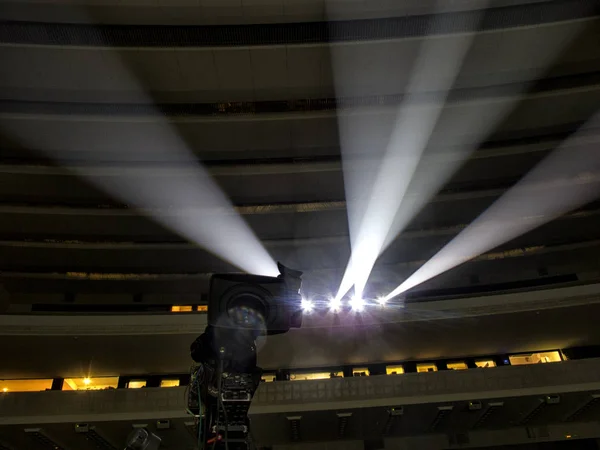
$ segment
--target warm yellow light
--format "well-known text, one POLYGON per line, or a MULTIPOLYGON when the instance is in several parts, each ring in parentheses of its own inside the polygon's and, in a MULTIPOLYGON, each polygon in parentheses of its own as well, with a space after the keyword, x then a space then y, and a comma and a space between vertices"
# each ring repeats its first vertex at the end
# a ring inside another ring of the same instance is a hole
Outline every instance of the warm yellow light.
POLYGON ((476 367, 481 368, 497 367, 494 361, 492 360, 481 360, 479 361, 475 361, 475 363, 476 367))
POLYGON ((34 379, 8 380, 0 379, 0 386, 2 386, 2 392, 24 392, 43 391, 51 389, 52 379, 34 379))
POLYGON ((193 309, 192 305, 175 305, 171 307, 171 312, 191 312, 193 309))
POLYGON ((562 360, 559 351, 550 351, 548 352, 542 352, 527 354, 509 355, 510 365, 520 365, 542 363, 560 362, 562 360))
POLYGON ((386 374, 388 375, 403 374, 404 372, 403 366, 399 365, 395 366, 386 366, 386 374))
POLYGON ((437 366, 433 363, 424 363, 422 364, 417 364, 417 372, 421 373, 426 372, 436 372, 437 370, 437 366))
POLYGON ((370 373, 369 369, 365 367, 360 367, 362 368, 353 368, 352 371, 352 375, 355 376, 368 376, 371 374, 370 373))
POLYGON ((468 369, 468 367, 466 363, 462 362, 452 362, 447 364, 447 368, 451 370, 464 370, 468 369))
POLYGON ((63 390, 100 390, 117 388, 118 384, 118 377, 106 377, 96 376, 93 378, 89 377, 81 378, 68 378, 64 379, 63 390))
MULTIPOLYGON (((313 380, 318 380, 334 378, 343 377, 343 372, 328 372, 306 373, 301 372, 299 373, 290 373, 290 381, 313 380)), ((273 380, 275 377, 273 374, 273 380)))

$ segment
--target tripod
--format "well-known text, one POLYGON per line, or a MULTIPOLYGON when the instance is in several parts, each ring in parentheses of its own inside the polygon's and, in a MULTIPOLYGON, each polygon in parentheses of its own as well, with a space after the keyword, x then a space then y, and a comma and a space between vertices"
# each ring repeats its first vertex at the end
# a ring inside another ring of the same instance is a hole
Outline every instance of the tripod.
POLYGON ((255 340, 259 333, 253 329, 234 327, 214 327, 209 325, 203 334, 198 337, 191 346, 191 358, 199 364, 192 373, 191 386, 188 397, 188 409, 199 418, 198 425, 199 449, 252 450, 251 439, 247 415, 253 395, 260 382, 262 371, 256 364, 256 349, 255 340))

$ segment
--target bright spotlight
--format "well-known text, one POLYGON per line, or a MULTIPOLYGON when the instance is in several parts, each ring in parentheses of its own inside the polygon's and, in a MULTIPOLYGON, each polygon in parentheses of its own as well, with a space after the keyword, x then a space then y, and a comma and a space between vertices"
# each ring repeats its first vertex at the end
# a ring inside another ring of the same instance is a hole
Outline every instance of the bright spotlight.
POLYGON ((301 301, 301 307, 303 312, 308 314, 308 313, 312 312, 314 308, 314 304, 312 300, 304 298, 301 301))
POLYGON ((84 384, 87 385, 91 384, 91 379, 89 378, 84 378, 83 381, 84 384))
POLYGON ((388 299, 385 297, 378 297, 376 300, 377 304, 383 307, 384 306, 387 304, 388 299))
POLYGON ((356 312, 360 312, 364 310, 365 304, 365 302, 363 298, 359 296, 353 296, 349 302, 350 308, 351 306, 352 311, 356 312))
POLYGON ((334 299, 333 297, 329 299, 329 309, 333 312, 339 312, 341 308, 342 304, 341 299, 335 298, 334 299))

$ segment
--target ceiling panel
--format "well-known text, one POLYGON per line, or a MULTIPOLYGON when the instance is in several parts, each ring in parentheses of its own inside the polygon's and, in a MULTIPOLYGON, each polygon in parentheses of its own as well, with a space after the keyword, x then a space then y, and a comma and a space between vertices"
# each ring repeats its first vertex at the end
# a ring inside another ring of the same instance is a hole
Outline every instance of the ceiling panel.
MULTIPOLYGON (((335 95, 332 77, 336 80, 337 95, 346 96, 387 94, 402 92, 411 75, 416 56, 423 48, 423 42, 433 43, 436 38, 354 42, 325 45, 298 45, 245 48, 191 49, 115 49, 67 47, 0 46, 0 56, 11 63, 0 72, 0 84, 11 89, 12 95, 23 99, 86 100, 125 102, 132 101, 132 93, 140 89, 155 92, 159 101, 181 101, 181 92, 192 91, 187 101, 202 102, 224 100, 246 100, 277 99, 290 98, 327 97, 335 95), (108 92, 105 99, 97 93, 103 91, 123 92, 121 96, 108 92), (39 91, 28 93, 22 89, 35 89, 39 91), (259 96, 254 98, 254 88, 259 96)), ((598 20, 591 19, 582 21, 550 24, 543 27, 525 27, 477 34, 454 87, 485 86, 527 81, 543 75, 553 62, 560 68, 555 71, 557 75, 597 70, 599 62, 594 45, 599 32, 598 20)), ((434 91, 440 84, 440 71, 428 71, 427 79, 419 75, 421 89, 434 91)), ((450 35, 442 38, 449 42, 463 37, 450 35)))
POLYGON ((329 63, 326 59, 327 54, 321 46, 287 46, 287 77, 289 84, 289 93, 291 98, 304 98, 316 96, 320 94, 320 85, 322 78, 322 73, 321 66, 329 63))
POLYGON ((202 8, 204 15, 204 20, 209 24, 236 23, 244 23, 244 17, 242 5, 242 0, 199 0, 200 7, 202 8))
MULTIPOLYGON (((48 208, 32 207, 5 206, 0 208, 0 234, 5 237, 49 237, 80 238, 92 236, 99 238, 111 236, 122 238, 116 240, 153 241, 168 241, 181 239, 159 225, 131 210, 107 209, 85 209, 52 207, 48 208)), ((280 212, 275 210, 270 213, 244 214, 244 218, 260 237, 266 239, 280 239, 288 237, 335 236, 348 234, 345 206, 331 206, 333 207, 297 212, 292 210, 280 212)), ((412 221, 409 228, 414 230, 429 229, 467 223, 498 197, 492 193, 488 197, 456 199, 429 203, 412 221)))
POLYGON ((217 101, 221 99, 221 93, 219 89, 219 78, 216 70, 214 54, 212 50, 200 50, 178 49, 174 51, 177 59, 177 64, 181 72, 181 81, 180 90, 189 91, 191 96, 194 91, 198 91, 195 97, 190 99, 190 101, 199 101, 200 99, 211 102, 217 101))
POLYGON ((127 50, 123 52, 117 52, 113 57, 118 61, 121 56, 121 66, 116 61, 114 69, 116 78, 123 78, 132 77, 134 82, 139 82, 141 89, 152 91, 158 88, 168 90, 177 90, 181 85, 183 79, 175 50, 141 50, 127 50))
POLYGON ((333 44, 330 48, 332 70, 335 82, 336 94, 341 97, 347 97, 388 93, 402 93, 410 75, 414 59, 418 53, 422 40, 403 40, 391 42, 368 42, 357 45, 350 43, 333 44))
POLYGON ((195 151, 206 149, 206 156, 211 159, 218 159, 225 152, 240 150, 276 150, 291 147, 290 120, 278 120, 265 117, 265 120, 260 120, 260 117, 250 118, 244 121, 244 118, 221 121, 217 120, 212 122, 180 125, 179 130, 183 137, 192 144, 195 151))
MULTIPOLYGON (((214 152, 275 150, 276 157, 293 154, 311 155, 312 150, 339 146, 336 115, 331 112, 262 114, 216 118, 197 116, 192 118, 164 120, 159 117, 107 116, 16 115, 0 114, 0 125, 5 136, 15 144, 58 154, 62 152, 79 152, 92 160, 104 157, 112 152, 117 153, 111 158, 154 159, 162 153, 162 160, 170 152, 182 147, 181 137, 196 153, 210 155, 214 152)), ((528 96, 517 102, 518 97, 503 97, 451 103, 444 109, 429 142, 432 147, 444 147, 461 144, 465 149, 474 148, 502 123, 497 135, 516 137, 533 133, 529 129, 540 129, 556 132, 561 126, 585 121, 595 112, 600 101, 600 87, 593 87, 556 91, 528 96)), ((363 113, 387 122, 396 115, 396 108, 388 107, 379 109, 366 108, 350 111, 358 121, 363 113)))
POLYGON ((327 20, 327 16, 326 12, 327 4, 324 0, 283 0, 284 15, 290 18, 294 21, 318 21, 327 20))
POLYGON ((38 62, 43 56, 44 49, 25 51, 17 46, 0 46, 0 53, 3 64, 0 65, 0 83, 2 87, 19 87, 28 86, 34 89, 42 80, 42 72, 43 66, 38 62))
POLYGON ((221 51, 214 51, 213 53, 215 60, 216 71, 218 78, 218 82, 222 100, 233 98, 243 101, 250 101, 254 100, 254 89, 252 65, 249 48, 241 49, 229 49, 221 51))
MULTIPOLYGON (((432 0, 422 1, 409 1, 379 0, 375 2, 358 2, 354 0, 312 0, 308 3, 304 0, 243 0, 241 14, 238 0, 225 3, 225 7, 219 7, 223 2, 196 0, 130 0, 101 2, 97 0, 55 0, 51 2, 41 3, 31 0, 10 0, 11 8, 4 11, 4 16, 9 20, 55 21, 69 23, 86 23, 92 18, 99 23, 124 24, 177 24, 181 25, 247 23, 276 23, 327 19, 332 20, 356 19, 423 14, 430 13, 436 2, 432 0)), ((474 0, 461 0, 446 6, 447 10, 462 10, 479 9, 489 5, 500 7, 514 4, 515 0, 496 0, 483 4, 474 0)), ((536 0, 528 0, 528 4, 536 0)), ((518 3, 526 3, 522 0, 518 3)))
POLYGON ((337 121, 335 117, 325 113, 311 116, 307 114, 304 118, 302 113, 296 115, 290 122, 291 140, 291 146, 297 149, 315 147, 335 147, 339 145, 339 141, 337 125, 337 121))
POLYGON ((287 55, 287 47, 254 48, 250 49, 250 54, 252 66, 252 73, 254 88, 254 100, 258 101, 283 98, 287 98, 288 86, 287 55))
MULTIPOLYGON (((200 3, 200 0, 158 0, 158 5, 164 9, 173 9, 181 7, 198 7, 200 3)), ((124 3, 122 0, 121 4, 128 2, 130 0, 126 0, 124 3)))
MULTIPOLYGON (((226 271, 230 266, 191 243, 182 242, 170 243, 153 243, 120 241, 113 243, 91 236, 83 241, 72 239, 64 241, 43 236, 41 240, 0 240, 1 270, 9 270, 39 272, 84 272, 167 273, 209 272, 216 270, 226 271)), ((585 246, 589 243, 597 243, 600 238, 597 216, 586 220, 555 221, 489 252, 487 259, 509 259, 510 254, 514 253, 513 257, 530 257, 535 259, 542 268, 550 264, 551 259, 561 247, 585 246)), ((348 258, 349 241, 347 236, 295 238, 293 234, 284 236, 281 240, 264 242, 272 257, 288 266, 304 270, 331 269, 343 268, 348 258)), ((430 258, 454 237, 455 233, 438 231, 437 233, 408 233, 395 240, 379 259, 378 264, 391 266, 400 264, 415 267, 430 258)), ((599 270, 598 263, 582 260, 580 265, 585 265, 588 270, 599 270)), ((478 279, 472 282, 475 288, 483 282, 478 279)), ((512 282, 519 279, 506 274, 512 282)))
MULTIPOLYGON (((561 308, 519 313, 476 317, 427 320, 420 322, 401 322, 361 327, 350 315, 341 317, 340 324, 323 327, 311 328, 309 322, 302 329, 295 329, 286 334, 269 337, 265 345, 259 344, 259 365, 265 369, 313 367, 328 367, 339 365, 421 360, 524 352, 595 344, 600 338, 593 319, 599 312, 598 304, 578 307, 561 308), (570 321, 561 320, 566 313, 570 316, 570 321), (453 339, 447 339, 450 332, 453 339)), ((0 336, 0 342, 4 350, 3 359, 11 364, 0 366, 0 378, 41 378, 50 376, 81 377, 88 373, 91 360, 94 373, 104 376, 150 373, 187 373, 190 364, 189 346, 197 334, 134 335, 88 336, 84 335, 46 336, 42 339, 38 336, 0 336), (22 358, 22 354, 35 354, 37 358, 22 358)), ((204 327, 199 320, 198 333, 204 327)))
POLYGON ((243 1, 243 15, 247 23, 253 23, 257 22, 264 23, 281 23, 285 21, 286 17, 284 13, 284 0, 254 0, 251 2, 243 1))

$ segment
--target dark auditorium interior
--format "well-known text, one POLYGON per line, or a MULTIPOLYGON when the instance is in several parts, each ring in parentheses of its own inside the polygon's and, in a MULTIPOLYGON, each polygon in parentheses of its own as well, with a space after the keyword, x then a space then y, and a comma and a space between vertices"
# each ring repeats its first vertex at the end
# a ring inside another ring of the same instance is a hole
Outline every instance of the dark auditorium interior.
POLYGON ((0 450, 600 450, 600 5, 599 0, 0 0, 0 450))

